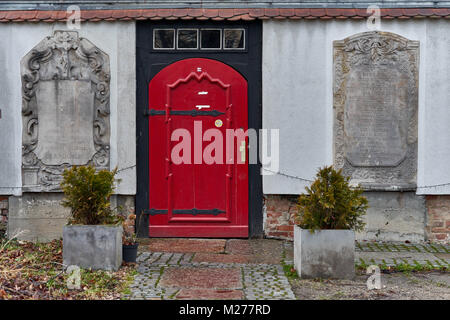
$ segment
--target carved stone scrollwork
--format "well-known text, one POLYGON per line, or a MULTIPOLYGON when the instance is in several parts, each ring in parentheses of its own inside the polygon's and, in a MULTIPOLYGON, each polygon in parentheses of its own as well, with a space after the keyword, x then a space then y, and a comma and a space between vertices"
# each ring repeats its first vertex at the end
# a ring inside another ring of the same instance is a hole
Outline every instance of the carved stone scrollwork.
POLYGON ((352 181, 371 189, 388 190, 413 189, 416 185, 417 155, 418 72, 419 56, 419 43, 391 33, 374 31, 358 34, 334 43, 334 166, 343 169, 343 173, 351 177, 352 181))
POLYGON ((109 169, 110 145, 110 120, 109 89, 110 79, 109 56, 86 39, 79 37, 76 31, 55 31, 53 35, 45 38, 24 57, 21 62, 22 94, 22 118, 23 122, 22 147, 22 171, 24 192, 60 191, 61 174, 65 168, 75 165, 84 165, 91 164, 100 169, 109 169))

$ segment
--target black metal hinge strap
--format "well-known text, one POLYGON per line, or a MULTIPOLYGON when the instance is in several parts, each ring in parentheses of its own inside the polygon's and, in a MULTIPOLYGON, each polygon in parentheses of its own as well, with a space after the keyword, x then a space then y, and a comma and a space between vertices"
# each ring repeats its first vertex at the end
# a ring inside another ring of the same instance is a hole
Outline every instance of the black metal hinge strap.
MULTIPOLYGON (((172 110, 170 111, 170 115, 186 115, 194 117, 197 116, 212 116, 216 117, 226 113, 215 110, 207 111, 209 110, 199 110, 193 109, 195 110, 172 110)), ((146 116, 151 116, 164 115, 167 113, 163 110, 148 109, 144 112, 146 116)))
MULTIPOLYGON (((215 216, 225 212, 225 211, 214 208, 215 209, 198 209, 195 208, 191 209, 177 209, 173 210, 173 214, 187 214, 195 216, 200 215, 211 215, 215 216)), ((144 214, 147 214, 151 216, 158 215, 164 215, 168 214, 168 210, 166 209, 155 209, 151 208, 153 209, 148 209, 144 210, 144 214)))

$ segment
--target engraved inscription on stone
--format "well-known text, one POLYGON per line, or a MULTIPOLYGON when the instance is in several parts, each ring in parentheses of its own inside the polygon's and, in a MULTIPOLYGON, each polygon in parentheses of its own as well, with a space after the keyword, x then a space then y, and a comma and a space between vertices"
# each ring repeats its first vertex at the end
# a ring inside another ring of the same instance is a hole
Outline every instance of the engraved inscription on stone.
POLYGON ((94 143, 92 138, 94 129, 92 125, 94 108, 94 93, 92 91, 90 82, 86 81, 56 80, 58 81, 41 81, 36 92, 37 103, 40 107, 39 112, 39 138, 35 152, 38 158, 46 165, 58 165, 62 163, 69 163, 72 165, 84 165, 88 163, 95 151, 94 143))
POLYGON ((343 169, 344 174, 351 176, 353 183, 360 183, 364 186, 383 190, 390 189, 412 188, 415 186, 417 162, 417 92, 418 70, 418 42, 409 40, 394 34, 383 32, 365 32, 334 43, 334 109, 335 113, 334 130, 335 166, 343 169))
POLYGON ((405 120, 408 116, 405 104, 407 93, 407 77, 397 70, 381 66, 375 67, 366 65, 357 67, 349 73, 347 85, 347 96, 345 108, 344 128, 345 132, 345 158, 354 166, 395 166, 405 159, 407 146, 405 127, 409 124, 405 120))
POLYGON ((22 170, 23 192, 59 191, 62 171, 72 165, 92 165, 99 169, 109 169, 109 141, 110 137, 109 108, 109 84, 110 80, 109 57, 85 38, 79 38, 76 31, 55 31, 52 36, 47 37, 34 47, 21 61, 22 91, 22 119, 23 123, 22 144, 22 170))

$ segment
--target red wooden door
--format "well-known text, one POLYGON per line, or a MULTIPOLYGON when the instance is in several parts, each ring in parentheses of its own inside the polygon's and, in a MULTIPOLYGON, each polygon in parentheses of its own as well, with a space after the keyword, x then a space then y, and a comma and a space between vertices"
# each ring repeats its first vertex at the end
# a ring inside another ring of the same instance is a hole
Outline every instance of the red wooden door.
POLYGON ((176 62, 166 67, 153 78, 149 85, 149 236, 154 237, 248 237, 248 157, 247 152, 248 139, 244 136, 248 128, 247 82, 235 69, 215 60, 195 58, 176 62), (229 147, 227 154, 227 142, 229 147))

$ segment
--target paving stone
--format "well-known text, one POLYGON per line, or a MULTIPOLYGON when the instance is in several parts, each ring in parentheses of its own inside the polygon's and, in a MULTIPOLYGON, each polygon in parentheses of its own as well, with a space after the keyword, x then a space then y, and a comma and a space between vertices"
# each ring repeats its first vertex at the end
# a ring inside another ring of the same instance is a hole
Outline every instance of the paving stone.
POLYGON ((169 267, 164 273, 159 284, 163 287, 188 288, 205 288, 228 289, 237 289, 242 288, 241 279, 241 271, 235 268, 231 269, 219 268, 193 268, 181 267, 183 268, 169 267))
POLYGON ((147 260, 147 263, 153 263, 158 260, 159 260, 159 259, 163 253, 159 252, 157 252, 153 253, 147 260))
POLYGON ((220 239, 221 240, 213 239, 180 239, 150 239, 146 241, 146 250, 154 252, 188 253, 200 252, 221 253, 225 251, 226 240, 220 239))
POLYGON ((181 264, 181 265, 190 263, 194 256, 194 253, 184 253, 179 263, 181 264))
POLYGON ((202 263, 200 262, 213 263, 246 263, 250 262, 250 258, 246 255, 230 254, 221 254, 201 253, 197 253, 194 257, 192 261, 193 262, 197 262, 202 263))
POLYGON ((173 253, 167 252, 166 252, 161 255, 161 256, 157 261, 157 263, 162 264, 168 264, 168 263, 173 255, 173 253))
POLYGON ((254 253, 252 247, 251 242, 247 240, 236 239, 232 239, 228 241, 227 240, 226 251, 228 253, 233 254, 246 255, 250 255, 254 253))
POLYGON ((181 289, 175 297, 177 299, 199 299, 218 300, 216 299, 223 300, 230 300, 243 299, 244 295, 242 290, 225 290, 203 289, 181 289))

